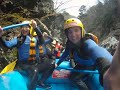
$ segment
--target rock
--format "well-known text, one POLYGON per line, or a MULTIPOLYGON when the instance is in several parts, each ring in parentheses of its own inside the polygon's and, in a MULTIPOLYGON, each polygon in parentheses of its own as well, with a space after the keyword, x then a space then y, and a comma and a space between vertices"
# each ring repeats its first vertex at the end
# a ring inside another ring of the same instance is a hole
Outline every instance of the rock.
POLYGON ((117 45, 119 41, 114 37, 109 37, 105 39, 105 41, 104 39, 100 45, 105 48, 113 55, 117 47, 117 45))
POLYGON ((118 29, 114 31, 113 34, 117 40, 119 40, 120 34, 120 29, 118 29))
POLYGON ((52 37, 54 38, 58 38, 60 42, 61 42, 65 43, 66 41, 66 36, 65 35, 63 25, 64 27, 64 21, 68 19, 69 18, 73 18, 74 16, 69 15, 69 14, 65 12, 61 14, 58 13, 58 14, 55 13, 47 15, 41 18, 41 21, 47 26, 49 31, 51 31, 52 37))
POLYGON ((15 7, 12 1, 9 1, 5 0, 7 1, 2 1, 1 5, 0 3, 0 8, 3 12, 8 13, 14 9, 15 7))

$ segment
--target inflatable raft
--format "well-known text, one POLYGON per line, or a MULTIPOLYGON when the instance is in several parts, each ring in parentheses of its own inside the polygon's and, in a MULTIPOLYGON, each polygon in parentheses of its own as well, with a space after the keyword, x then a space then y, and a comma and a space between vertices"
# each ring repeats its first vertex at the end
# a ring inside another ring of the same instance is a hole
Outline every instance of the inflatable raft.
MULTIPOLYGON (((69 61, 65 61, 61 63, 59 67, 57 67, 49 78, 46 82, 47 83, 51 84, 52 88, 49 90, 78 90, 77 86, 73 85, 69 80, 68 78, 71 72, 75 71, 78 72, 86 73, 90 73, 92 74, 88 77, 84 79, 90 89, 91 90, 103 90, 103 87, 100 85, 99 80, 99 74, 97 70, 93 71, 85 70, 75 70, 71 68, 70 63, 69 61)), ((17 89, 22 90, 27 90, 27 85, 28 85, 30 81, 28 77, 27 76, 27 75, 19 73, 18 71, 14 71, 0 75, 0 90, 19 90, 17 89)), ((39 87, 36 87, 36 90, 45 90, 39 87)))

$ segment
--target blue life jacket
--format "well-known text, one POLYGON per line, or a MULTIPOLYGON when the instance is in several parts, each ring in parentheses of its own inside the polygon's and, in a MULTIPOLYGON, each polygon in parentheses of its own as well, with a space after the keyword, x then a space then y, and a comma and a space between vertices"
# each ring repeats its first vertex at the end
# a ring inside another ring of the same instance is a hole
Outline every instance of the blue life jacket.
MULTIPOLYGON (((24 61, 22 60, 27 61, 30 56, 29 54, 30 46, 30 37, 28 36, 26 36, 26 38, 24 42, 18 49, 18 60, 22 61, 24 61)), ((36 49, 35 47, 36 53, 36 59, 39 59, 39 47, 38 47, 36 38, 34 38, 36 49)))
POLYGON ((100 58, 105 58, 111 62, 112 60, 112 55, 105 49, 97 45, 93 40, 89 39, 85 41, 83 47, 86 53, 88 53, 89 57, 89 58, 86 59, 81 57, 81 56, 78 55, 76 51, 73 52, 73 56, 76 62, 82 65, 89 66, 91 66, 95 64, 97 59, 100 58))
POLYGON ((74 55, 74 60, 80 64, 80 65, 91 66, 95 64, 95 60, 91 59, 93 58, 84 59, 78 56, 76 52, 72 53, 74 54, 73 57, 74 55))

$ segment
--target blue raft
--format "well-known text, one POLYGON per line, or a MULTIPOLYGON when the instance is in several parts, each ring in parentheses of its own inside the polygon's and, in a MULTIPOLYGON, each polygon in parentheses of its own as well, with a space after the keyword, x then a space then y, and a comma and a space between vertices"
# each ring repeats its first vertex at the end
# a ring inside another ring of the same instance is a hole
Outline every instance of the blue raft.
MULTIPOLYGON (((47 81, 47 83, 51 84, 52 86, 53 87, 49 90, 78 90, 77 86, 73 85, 69 80, 68 78, 70 74, 71 71, 75 71, 85 73, 91 73, 91 76, 85 79, 85 81, 90 89, 91 90, 103 90, 103 87, 100 85, 99 80, 99 74, 97 70, 93 71, 85 70, 74 70, 70 67, 70 63, 69 61, 65 61, 61 63, 60 66, 55 69, 53 73, 49 78, 47 81)), ((14 71, 4 74, 0 75, 0 90, 19 90, 17 89, 22 90, 27 90, 27 86, 29 82, 29 78, 25 75, 20 74, 18 71, 14 71)), ((36 90, 44 90, 44 89, 37 87, 36 86, 36 90)))

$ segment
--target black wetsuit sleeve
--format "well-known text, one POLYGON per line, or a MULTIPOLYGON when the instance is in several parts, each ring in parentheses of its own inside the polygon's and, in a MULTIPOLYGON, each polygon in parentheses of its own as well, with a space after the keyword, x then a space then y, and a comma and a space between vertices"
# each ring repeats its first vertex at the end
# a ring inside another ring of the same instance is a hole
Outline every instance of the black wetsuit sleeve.
POLYGON ((43 36, 41 31, 39 27, 37 27, 36 26, 35 31, 37 34, 40 45, 41 44, 45 43, 44 42, 43 36))
POLYGON ((48 39, 46 39, 44 43, 45 45, 49 44, 53 41, 52 37, 48 36, 47 35, 48 39))
POLYGON ((67 49, 65 49, 65 50, 57 63, 58 66, 62 63, 69 54, 69 50, 67 49))

